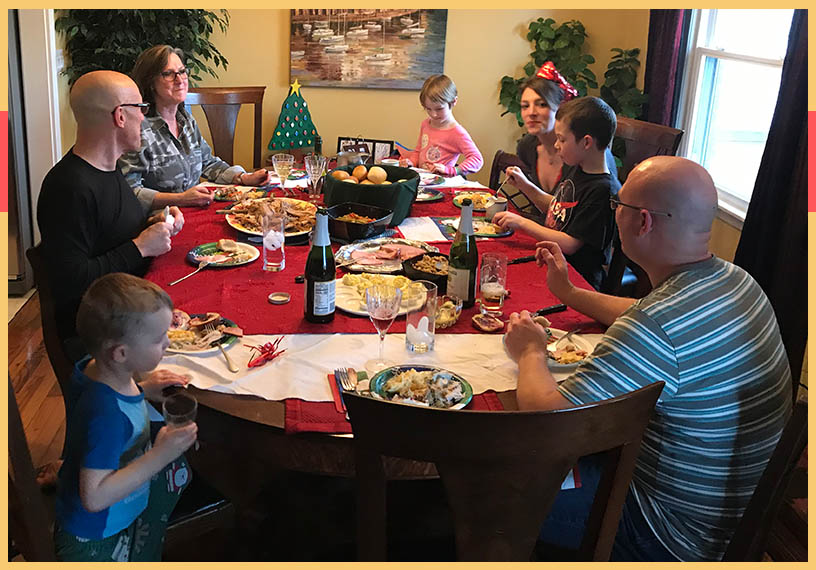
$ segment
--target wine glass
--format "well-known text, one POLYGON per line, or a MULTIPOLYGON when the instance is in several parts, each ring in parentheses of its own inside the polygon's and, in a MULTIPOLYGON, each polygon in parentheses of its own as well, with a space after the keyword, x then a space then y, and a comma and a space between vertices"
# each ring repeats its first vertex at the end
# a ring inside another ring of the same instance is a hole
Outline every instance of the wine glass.
POLYGON ((378 284, 366 289, 366 302, 367 310, 371 320, 379 334, 379 359, 370 359, 365 364, 366 369, 372 372, 377 372, 395 364, 383 358, 384 341, 385 335, 399 311, 402 297, 402 290, 392 285, 378 284))
POLYGON ((272 158, 274 169, 281 182, 281 188, 286 195, 287 193, 285 185, 294 163, 294 156, 289 154, 275 154, 272 158))
MULTIPOLYGON (((197 401, 194 396, 181 392, 177 392, 165 398, 162 404, 162 410, 165 421, 168 426, 180 427, 194 422, 197 414, 197 401)), ((195 449, 199 450, 199 442, 195 441, 195 449)))
POLYGON ((321 186, 320 182, 321 178, 324 174, 326 165, 326 158, 319 155, 312 155, 304 157, 304 165, 307 173, 309 184, 309 188, 308 199, 313 202, 318 200, 320 192, 321 186))

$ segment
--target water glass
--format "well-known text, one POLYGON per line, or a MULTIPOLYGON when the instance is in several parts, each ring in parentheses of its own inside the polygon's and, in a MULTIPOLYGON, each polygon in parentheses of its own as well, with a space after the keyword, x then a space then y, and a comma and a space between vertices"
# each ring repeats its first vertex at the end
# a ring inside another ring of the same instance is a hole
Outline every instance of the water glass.
POLYGON ((165 398, 162 405, 163 414, 165 421, 168 426, 180 427, 188 424, 194 422, 197 414, 197 401, 194 396, 183 392, 177 392, 165 398))
POLYGON ((508 260, 506 255, 499 253, 484 253, 482 259, 480 274, 480 305, 482 313, 494 316, 501 316, 504 300, 507 293, 506 289, 507 265, 508 260))
POLYGON ((308 199, 313 202, 318 201, 322 189, 323 179, 325 173, 326 163, 326 158, 320 155, 310 155, 305 157, 304 162, 305 169, 309 180, 308 199))
POLYGON ((276 272, 284 269, 285 265, 285 253, 284 249, 286 218, 275 214, 270 214, 262 217, 263 251, 263 270, 276 272))
POLYGON ((410 285, 410 292, 409 307, 406 317, 406 349, 411 352, 422 353, 433 350, 434 346, 437 298, 437 285, 429 281, 419 280, 410 285))
POLYGON ((492 222, 493 218, 497 213, 502 212, 507 210, 508 206, 508 199, 502 196, 496 195, 492 200, 490 204, 486 207, 485 217, 487 221, 492 222))

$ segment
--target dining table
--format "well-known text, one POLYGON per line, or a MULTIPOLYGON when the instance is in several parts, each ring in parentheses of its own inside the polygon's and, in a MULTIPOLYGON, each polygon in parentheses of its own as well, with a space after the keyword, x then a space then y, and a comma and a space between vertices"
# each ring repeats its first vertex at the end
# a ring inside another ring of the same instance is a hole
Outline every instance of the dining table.
MULTIPOLYGON (((223 211, 230 203, 214 202, 208 207, 182 208, 185 220, 182 231, 172 238, 172 250, 153 260, 145 277, 167 290, 177 308, 190 314, 217 312, 239 325, 245 336, 227 350, 243 374, 251 374, 253 386, 266 386, 273 395, 278 384, 310 380, 331 387, 331 372, 338 367, 337 352, 346 350, 341 343, 328 352, 320 348, 354 338, 357 349, 344 352, 345 362, 362 370, 364 362, 376 352, 379 339, 369 318, 338 309, 333 320, 323 325, 304 320, 304 286, 301 279, 309 249, 308 234, 285 242, 285 268, 278 272, 263 271, 261 259, 238 267, 208 268, 174 285, 167 285, 197 268, 188 254, 194 247, 226 238, 251 244, 255 238, 228 226, 223 211), (273 361, 250 371, 245 357, 252 339, 282 339, 286 351, 273 361), (272 292, 289 293, 289 303, 273 305, 268 298, 272 292)), ((251 495, 271 469, 282 469, 344 477, 354 477, 354 451, 350 425, 336 407, 329 390, 305 398, 260 396, 244 389, 225 367, 209 381, 186 389, 198 399, 199 451, 189 450, 194 467, 232 500, 251 502, 251 495)), ((502 317, 505 322, 512 311, 534 310, 561 303, 546 287, 546 269, 530 261, 507 266, 507 294, 502 317)), ((436 351, 463 344, 454 335, 467 335, 478 346, 487 344, 501 350, 501 333, 481 333, 472 326, 471 317, 479 312, 479 305, 464 309, 457 323, 436 333, 436 351)), ((477 239, 478 253, 498 252, 512 259, 535 254, 536 239, 520 232, 504 237, 477 239)), ((498 389, 480 390, 466 410, 516 410, 514 380, 498 389)), ((442 187, 443 199, 431 202, 413 202, 410 218, 458 216, 460 211, 452 199, 462 188, 442 187)), ((385 464, 388 478, 411 479, 436 477, 433 464, 389 458, 385 464)), ((570 308, 548 315, 553 327, 569 331, 581 326, 584 332, 603 332, 602 325, 570 308)), ((391 343, 386 356, 405 365, 420 357, 400 348, 406 325, 404 317, 395 319, 387 335, 391 343)), ((199 370, 197 357, 167 355, 161 365, 199 370)), ((575 285, 589 289, 590 285, 570 266, 568 275, 575 285)), ((307 201, 305 188, 287 189, 285 195, 307 201)), ((432 244, 447 255, 452 241, 444 239, 432 244)), ((454 362, 478 361, 470 352, 454 362)), ((283 191, 276 186, 269 195, 284 196, 283 191)), ((212 363, 221 357, 217 352, 209 358, 212 363)), ((388 230, 399 238, 399 227, 388 230)), ((469 378, 475 391, 478 378, 469 378)), ((342 244, 332 243, 335 253, 342 244)), ((338 277, 347 269, 337 269, 338 277)))

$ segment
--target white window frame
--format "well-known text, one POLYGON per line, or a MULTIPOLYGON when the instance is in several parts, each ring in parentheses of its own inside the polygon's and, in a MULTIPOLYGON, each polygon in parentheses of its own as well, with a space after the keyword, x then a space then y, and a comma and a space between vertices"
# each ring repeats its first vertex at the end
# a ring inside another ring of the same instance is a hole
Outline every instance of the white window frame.
MULTIPOLYGON (((703 9, 694 9, 692 15, 686 57, 686 66, 682 84, 678 120, 679 127, 686 133, 677 152, 681 156, 688 157, 690 153, 691 134, 696 126, 694 122, 695 112, 698 102, 696 97, 701 67, 706 57, 716 58, 721 60, 746 62, 774 67, 782 68, 785 59, 770 59, 698 46, 701 33, 712 34, 715 26, 717 14, 717 9, 710 10, 708 22, 703 22, 703 9), (705 30, 700 30, 706 23, 705 30)), ((717 185, 719 208, 719 218, 740 230, 743 224, 748 207, 748 202, 717 185)))

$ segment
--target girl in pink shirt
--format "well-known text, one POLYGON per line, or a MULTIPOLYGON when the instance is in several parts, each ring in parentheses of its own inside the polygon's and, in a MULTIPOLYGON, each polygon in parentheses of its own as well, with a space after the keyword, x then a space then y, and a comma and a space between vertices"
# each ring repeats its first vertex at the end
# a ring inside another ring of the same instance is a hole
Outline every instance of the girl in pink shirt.
POLYGON ((422 122, 418 141, 414 151, 401 151, 400 166, 418 166, 429 171, 449 177, 479 171, 483 165, 483 159, 481 154, 468 133, 453 117, 452 108, 458 100, 456 87, 452 80, 445 75, 433 75, 425 81, 420 94, 420 101, 429 118, 422 122), (457 161, 461 154, 465 159, 457 166, 457 161))

